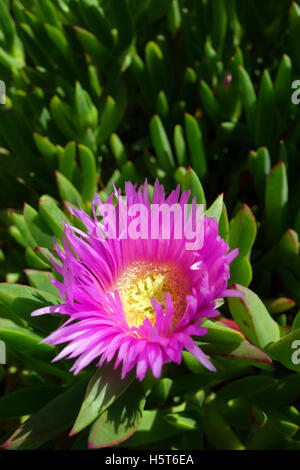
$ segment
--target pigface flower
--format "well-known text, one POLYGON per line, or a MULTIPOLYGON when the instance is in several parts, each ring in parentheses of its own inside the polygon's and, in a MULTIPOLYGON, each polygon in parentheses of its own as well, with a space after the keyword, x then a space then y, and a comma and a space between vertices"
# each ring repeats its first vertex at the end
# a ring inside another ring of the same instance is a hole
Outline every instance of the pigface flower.
POLYGON ((120 191, 115 191, 104 204, 97 195, 92 204, 92 218, 82 209, 71 209, 72 214, 80 219, 86 226, 86 232, 64 224, 63 251, 56 242, 55 247, 60 262, 51 261, 55 268, 62 277, 63 281, 51 280, 59 291, 64 303, 36 310, 32 315, 51 314, 69 315, 65 323, 43 341, 54 345, 68 343, 54 360, 63 358, 76 359, 70 370, 76 374, 93 362, 98 366, 113 360, 115 369, 122 363, 122 378, 136 366, 136 377, 142 381, 149 367, 156 378, 160 376, 163 364, 172 361, 179 365, 184 347, 211 371, 216 369, 192 338, 205 335, 208 331, 200 325, 203 319, 218 316, 217 303, 224 296, 238 295, 237 291, 227 289, 230 262, 237 256, 237 250, 229 251, 228 245, 218 234, 218 220, 202 215, 202 207, 196 206, 194 199, 189 206, 190 191, 180 194, 180 186, 166 198, 164 188, 157 180, 154 187, 152 202, 150 205, 147 183, 138 188, 130 183, 125 184, 126 199, 122 199, 120 191))

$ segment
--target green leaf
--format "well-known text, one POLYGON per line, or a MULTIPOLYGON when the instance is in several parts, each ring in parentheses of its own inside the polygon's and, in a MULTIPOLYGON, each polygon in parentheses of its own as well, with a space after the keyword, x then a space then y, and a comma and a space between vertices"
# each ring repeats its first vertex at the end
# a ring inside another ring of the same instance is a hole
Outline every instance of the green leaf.
POLYGON ((283 337, 278 341, 266 348, 266 352, 275 360, 279 361, 286 367, 291 370, 300 371, 300 329, 298 328, 290 333, 283 337))
POLYGON ((76 151, 76 144, 75 142, 72 142, 68 143, 63 152, 60 154, 59 159, 59 172, 64 176, 71 181, 72 180, 73 172, 75 167, 76 151))
POLYGON ((284 406, 291 404, 297 400, 299 396, 300 376, 299 374, 289 373, 290 374, 280 377, 276 385, 269 390, 262 394, 259 400, 259 405, 265 408, 279 409, 284 406))
POLYGON ((134 163, 130 161, 127 161, 126 163, 122 165, 122 175, 124 179, 124 181, 135 181, 135 183, 139 179, 137 170, 134 163))
POLYGON ((96 108, 93 104, 91 99, 88 93, 82 88, 81 84, 78 81, 76 82, 74 99, 75 103, 75 107, 77 118, 77 123, 81 133, 89 127, 93 129, 97 126, 98 120, 98 112, 96 108))
POLYGON ((164 65, 164 57, 162 52, 158 44, 153 41, 147 43, 145 50, 145 54, 146 66, 149 77, 149 81, 151 85, 155 95, 156 95, 162 90, 166 90, 166 79, 164 65))
POLYGON ((229 240, 229 222, 226 207, 224 203, 223 204, 222 212, 221 214, 219 222, 219 234, 228 244, 229 240))
POLYGON ((131 63, 130 70, 134 79, 135 79, 138 84, 142 94, 143 98, 144 106, 148 109, 153 109, 153 104, 154 94, 148 92, 150 91, 149 86, 149 78, 146 72, 144 63, 140 57, 139 57, 137 53, 133 54, 131 63))
POLYGON ((52 359, 54 354, 55 349, 54 347, 44 343, 43 344, 39 344, 43 338, 27 329, 20 326, 16 324, 8 319, 0 318, 0 339, 2 340, 13 349, 17 351, 21 351, 22 354, 35 356, 37 358, 44 359, 48 361, 52 359))
POLYGON ((32 317, 29 315, 35 310, 50 305, 56 305, 60 303, 60 299, 52 294, 27 286, 15 284, 0 283, 0 305, 12 311, 19 316, 38 328, 41 331, 47 333, 57 327, 57 319, 52 316, 32 317))
POLYGON ((252 133, 254 136, 255 119, 257 103, 257 100, 253 84, 250 77, 247 72, 242 66, 238 66, 238 79, 242 97, 243 102, 245 109, 248 124, 252 133))
POLYGON ((104 197, 104 201, 108 198, 113 191, 114 190, 114 186, 116 187, 120 187, 122 183, 123 180, 121 172, 120 173, 119 169, 116 169, 109 180, 106 184, 106 186, 104 190, 100 192, 100 197, 104 197))
POLYGON ((127 156, 125 148, 121 140, 118 136, 117 134, 113 133, 110 137, 110 143, 111 149, 119 167, 121 167, 127 160, 127 156))
POLYGON ((204 431, 208 438, 211 443, 216 450, 244 450, 245 448, 235 432, 231 429, 227 422, 224 419, 221 414, 216 411, 212 406, 206 406, 205 409, 205 427, 204 431))
POLYGON ((169 113, 169 106, 167 97, 164 91, 161 90, 158 95, 157 98, 156 105, 156 109, 159 116, 163 119, 167 118, 167 117, 169 113))
POLYGON ((85 376, 70 388, 50 402, 38 412, 32 416, 21 426, 17 429, 11 437, 7 440, 3 446, 4 449, 15 450, 26 450, 37 449, 57 435, 68 429, 72 424, 78 411, 81 402, 83 398, 87 382, 89 376, 85 376))
POLYGON ((73 28, 79 41, 81 44, 85 52, 87 52, 92 58, 95 63, 101 63, 103 68, 110 62, 111 58, 109 53, 105 46, 99 41, 95 35, 88 31, 78 26, 74 26, 73 28))
POLYGON ((300 9, 299 5, 295 2, 292 2, 289 12, 289 20, 290 38, 290 42, 291 50, 293 55, 294 61, 299 73, 300 67, 300 61, 298 55, 299 40, 300 24, 300 9))
POLYGON ((53 259, 58 263, 62 262, 54 249, 49 250, 49 249, 41 247, 37 247, 39 248, 36 248, 35 252, 39 259, 45 263, 47 263, 47 267, 49 270, 49 267, 52 268, 52 263, 51 265, 50 259, 53 259))
POLYGON ((99 76, 98 77, 98 72, 97 68, 93 65, 89 65, 88 68, 89 80, 91 88, 94 94, 99 98, 101 97, 102 93, 102 89, 99 76))
POLYGON ((50 281, 48 276, 52 277, 52 272, 43 271, 28 269, 27 269, 24 271, 26 275, 31 286, 36 289, 44 291, 57 297, 59 296, 59 294, 57 289, 50 281))
POLYGON ((174 173, 174 179, 176 183, 181 185, 182 187, 184 177, 187 171, 187 169, 183 167, 178 167, 174 173))
POLYGON ((250 167, 253 175, 254 181, 255 191, 262 202, 264 199, 266 182, 266 178, 269 173, 271 169, 271 160, 269 152, 266 147, 262 147, 256 152, 250 152, 250 167))
POLYGON ((112 48, 113 44, 112 36, 109 24, 102 8, 96 3, 90 0, 80 0, 80 10, 87 25, 89 30, 98 37, 101 42, 109 49, 112 48))
POLYGON ((126 445, 131 447, 140 446, 144 446, 150 443, 156 443, 162 440, 164 440, 177 434, 180 433, 180 429, 173 426, 166 422, 163 418, 166 414, 166 412, 158 410, 145 410, 143 413, 141 422, 137 430, 134 434, 126 443, 126 445))
MULTIPOLYGON (((39 213, 42 218, 55 235, 60 239, 62 238, 63 230, 62 223, 69 221, 64 213, 58 206, 58 202, 52 197, 47 195, 43 195, 40 199, 39 204, 39 213)), ((53 241, 52 243, 51 249, 53 246, 53 241)))
POLYGON ((221 106, 214 94, 205 81, 201 80, 200 83, 200 96, 204 111, 212 122, 216 125, 222 120, 223 116, 223 111, 221 106))
POLYGON ((284 140, 280 140, 280 149, 279 153, 278 158, 279 161, 283 161, 287 167, 288 165, 288 154, 285 141, 284 140))
POLYGON ((211 76, 211 81, 214 85, 215 84, 217 83, 219 71, 218 66, 218 55, 215 49, 211 44, 211 40, 207 40, 205 44, 204 49, 205 58, 207 63, 207 67, 210 78, 211 76))
POLYGON ((8 228, 9 235, 10 234, 17 242, 18 243, 25 248, 27 247, 27 242, 25 238, 24 238, 22 234, 16 226, 12 225, 8 228))
POLYGON ((279 109, 281 113, 285 113, 289 110, 290 96, 290 92, 292 77, 292 61, 288 55, 284 54, 280 63, 276 78, 274 87, 275 93, 276 102, 279 109))
POLYGON ((177 160, 179 166, 187 166, 188 162, 188 159, 186 145, 184 137, 183 127, 179 124, 175 126, 174 131, 174 144, 177 160))
POLYGON ((230 278, 229 283, 238 283, 247 287, 248 287, 251 282, 253 273, 252 274, 252 269, 251 264, 247 256, 239 256, 234 259, 230 266, 230 278))
POLYGON ((140 384, 136 380, 121 397, 101 415, 91 428, 89 436, 89 448, 99 448, 116 446, 130 437, 136 430, 140 424, 145 403, 145 398, 143 390, 140 384))
POLYGON ((257 231, 255 218, 250 208, 244 203, 241 208, 236 215, 230 222, 230 249, 239 248, 239 257, 248 256, 251 249, 254 243, 257 231))
POLYGON ((63 58, 67 59, 69 61, 71 56, 71 52, 70 45, 64 33, 58 28, 52 25, 46 24, 45 27, 49 38, 60 53, 62 54, 63 58))
POLYGON ((155 115, 150 122, 150 132, 152 140, 159 163, 162 169, 163 169, 167 172, 172 170, 175 166, 174 158, 168 137, 159 116, 155 115))
POLYGON ((224 386, 218 391, 217 400, 220 401, 227 401, 231 400, 235 398, 241 398, 245 396, 253 395, 258 394, 263 391, 272 387, 277 383, 276 379, 266 376, 250 376, 238 379, 224 386))
POLYGON ((295 423, 290 421, 288 416, 284 413, 275 410, 269 413, 270 422, 272 422, 281 435, 286 438, 290 438, 294 436, 298 432, 299 428, 298 424, 295 423))
POLYGON ((221 323, 209 320, 205 320, 201 323, 201 327, 207 328, 207 334, 203 338, 204 342, 211 343, 226 344, 235 345, 236 347, 244 341, 243 335, 238 331, 233 329, 226 326, 221 323))
POLYGON ((236 363, 242 361, 246 364, 247 363, 262 368, 266 369, 270 368, 271 360, 265 353, 245 339, 237 348, 229 352, 227 355, 223 355, 233 359, 236 363))
POLYGON ((34 250, 30 247, 28 245, 25 251, 25 257, 26 263, 29 267, 40 270, 49 269, 51 263, 46 259, 40 255, 41 251, 39 247, 34 250))
POLYGON ((278 257, 282 263, 288 267, 295 268, 299 267, 299 238, 297 232, 289 228, 282 236, 279 241, 276 248, 278 249, 278 257))
POLYGON ((265 199, 266 223, 268 232, 267 234, 270 241, 276 241, 283 232, 286 225, 286 205, 288 201, 288 183, 285 164, 280 162, 274 166, 267 178, 265 199))
POLYGON ((36 245, 42 246, 48 248, 53 248, 53 234, 50 229, 48 225, 44 222, 43 218, 30 206, 27 204, 25 204, 24 209, 24 218, 28 228, 32 236, 36 242, 36 245))
POLYGON ((189 149, 190 150, 192 165, 195 171, 200 179, 205 176, 206 170, 206 157, 204 148, 203 141, 202 133, 196 120, 194 117, 187 113, 185 113, 185 127, 189 149))
POLYGON ((178 0, 172 0, 172 3, 169 11, 167 16, 168 18, 169 27, 171 31, 172 36, 174 37, 176 33, 179 29, 181 24, 181 14, 180 5, 178 0))
MULTIPOLYGON (((205 353, 210 357, 211 356, 223 356, 227 357, 230 353, 236 349, 236 345, 233 343, 223 343, 217 344, 219 343, 208 343, 196 342, 203 351, 205 353)), ((203 341, 205 341, 205 338, 203 338, 203 341)))
POLYGON ((265 145, 267 146, 272 143, 273 135, 273 130, 275 111, 275 100, 273 84, 269 74, 267 70, 265 70, 262 78, 259 93, 256 112, 255 135, 255 144, 257 147, 265 145))
POLYGON ((277 269, 278 273, 282 280, 288 293, 292 298, 294 300, 299 304, 300 302, 300 283, 293 273, 288 269, 281 265, 277 267, 277 269))
POLYGON ((292 327, 292 331, 296 331, 294 330, 300 329, 300 310, 299 310, 295 317, 293 321, 292 327))
POLYGON ((283 437, 282 435, 275 426, 273 422, 269 419, 264 426, 261 427, 257 426, 253 429, 252 433, 252 437, 248 447, 250 451, 251 450, 275 450, 282 449, 284 445, 283 442, 283 437))
POLYGON ((134 378, 134 374, 127 374, 124 380, 121 380, 120 371, 112 369, 114 368, 111 362, 100 367, 90 380, 78 415, 72 429, 71 434, 73 435, 85 428, 98 418, 104 411, 110 407, 115 400, 123 394, 134 378))
POLYGON ((34 2, 38 17, 44 22, 50 23, 51 25, 59 27, 60 25, 58 19, 56 15, 55 7, 54 6, 50 0, 35 0, 34 2))
POLYGON ((0 41, 6 45, 7 52, 12 47, 14 39, 15 39, 15 26, 11 16, 7 7, 4 2, 1 7, 0 12, 0 29, 3 34, 4 38, 4 41, 0 41))
POLYGON ((173 383, 172 379, 166 377, 166 378, 159 379, 155 384, 153 388, 149 397, 149 401, 156 405, 160 407, 165 404, 169 397, 171 389, 173 383))
POLYGON ((98 135, 97 137, 99 144, 105 143, 108 139, 111 133, 116 130, 122 118, 123 114, 123 107, 115 101, 114 97, 108 96, 101 116, 100 122, 100 126, 98 129, 98 135))
POLYGON ((206 201, 204 191, 201 183, 197 175, 193 169, 189 168, 186 172, 183 178, 182 185, 182 189, 185 190, 189 190, 191 191, 191 195, 192 197, 196 197, 196 202, 199 204, 203 204, 204 206, 204 211, 206 207, 206 201))
POLYGON ((140 0, 128 0, 129 6, 132 16, 136 19, 140 16, 145 13, 145 11, 149 6, 151 2, 151 0, 146 0, 143 2, 138 1, 140 0))
POLYGON ((23 67, 24 65, 24 55, 23 51, 22 44, 17 37, 16 43, 18 46, 14 48, 15 50, 15 57, 14 57, 6 52, 1 46, 0 49, 0 62, 2 65, 10 70, 13 68, 19 69, 23 67))
POLYGON ((78 207, 78 201, 83 207, 83 201, 80 194, 74 186, 67 178, 57 171, 56 174, 57 183, 60 196, 62 200, 69 202, 74 205, 78 207))
POLYGON ((65 103, 57 96, 54 96, 50 102, 50 106, 51 114, 54 120, 57 127, 67 138, 74 139, 78 136, 76 131, 71 108, 65 103))
POLYGON ((280 298, 272 299, 266 299, 265 298, 264 303, 270 314, 275 315, 283 313, 289 310, 295 306, 295 302, 292 300, 288 298, 284 297, 278 297, 280 298))
POLYGON ((133 27, 132 20, 128 6, 127 0, 111 0, 110 5, 118 32, 118 49, 121 51, 129 47, 133 39, 133 27))
POLYGON ((197 374, 201 375, 202 374, 207 370, 203 364, 190 353, 186 351, 182 351, 182 357, 184 362, 186 366, 192 373, 197 375, 197 374))
POLYGON ((214 46, 217 51, 221 53, 226 34, 227 28, 227 17, 226 2, 223 0, 215 0, 212 4, 212 13, 213 17, 212 30, 212 37, 214 46))
POLYGON ((12 215, 13 221, 14 223, 21 233, 25 240, 28 245, 33 249, 36 247, 36 242, 31 234, 30 230, 29 230, 25 221, 24 215, 18 214, 14 211, 12 215))
POLYGON ((82 145, 78 146, 79 151, 79 155, 83 176, 83 184, 81 193, 84 201, 89 201, 94 198, 97 186, 97 182, 96 165, 95 158, 91 151, 86 147, 82 145))
POLYGON ((236 284, 233 287, 238 291, 245 295, 242 297, 233 297, 228 299, 228 303, 230 311, 234 319, 247 338, 255 345, 259 348, 264 348, 270 344, 278 341, 280 336, 278 324, 275 322, 269 314, 263 303, 255 293, 243 286, 236 284))
POLYGON ((151 0, 147 9, 147 15, 150 21, 153 22, 157 21, 160 18, 168 12, 171 6, 171 4, 172 0, 151 0))
POLYGON ((55 157, 57 153, 57 149, 55 145, 51 143, 48 139, 34 132, 33 136, 36 144, 38 148, 42 155, 51 159, 55 157))
POLYGON ((220 194, 218 197, 210 207, 206 210, 205 215, 211 218, 214 218, 219 222, 222 212, 223 206, 223 194, 220 194))
MULTIPOLYGON (((43 57, 44 50, 37 38, 38 31, 39 27, 37 18, 30 12, 26 9, 25 13, 27 24, 21 23, 19 26, 22 36, 22 41, 31 59, 36 65, 40 63, 44 64, 48 67, 52 67, 52 57, 48 56, 47 57, 43 57)), ((46 41, 45 34, 43 34, 43 39, 49 46, 49 42, 46 41)))
POLYGON ((0 398, 0 420, 15 418, 35 413, 58 395, 63 390, 59 387, 51 385, 38 385, 40 386, 35 386, 17 390, 5 395, 0 398))
MULTIPOLYGON (((20 361, 25 364, 31 369, 35 371, 39 374, 44 375, 48 377, 49 375, 63 380, 63 383, 67 385, 74 382, 73 375, 69 373, 66 369, 66 365, 63 361, 60 364, 54 365, 48 360, 36 358, 34 355, 23 354, 23 352, 14 350, 13 355, 20 361)), ((59 324, 57 322, 56 326, 52 326, 52 330, 48 331, 48 334, 54 330, 58 328, 59 324)))
POLYGON ((189 417, 179 413, 171 413, 164 416, 164 420, 166 421, 173 426, 183 431, 191 431, 196 429, 200 426, 199 425, 195 419, 189 417))

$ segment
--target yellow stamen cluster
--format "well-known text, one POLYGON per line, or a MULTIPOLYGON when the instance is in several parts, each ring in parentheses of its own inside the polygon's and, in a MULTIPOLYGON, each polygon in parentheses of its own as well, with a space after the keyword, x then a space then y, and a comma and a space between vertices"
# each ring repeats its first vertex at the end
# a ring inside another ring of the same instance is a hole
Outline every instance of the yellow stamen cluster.
POLYGON ((156 319, 156 315, 151 303, 151 298, 155 300, 161 304, 165 314, 166 308, 166 294, 170 293, 174 306, 174 313, 172 321, 172 327, 174 328, 182 317, 186 307, 186 295, 189 293, 188 284, 179 268, 175 266, 167 264, 157 263, 135 262, 126 269, 118 281, 116 288, 118 289, 126 317, 129 326, 141 326, 146 316, 154 326, 156 319))

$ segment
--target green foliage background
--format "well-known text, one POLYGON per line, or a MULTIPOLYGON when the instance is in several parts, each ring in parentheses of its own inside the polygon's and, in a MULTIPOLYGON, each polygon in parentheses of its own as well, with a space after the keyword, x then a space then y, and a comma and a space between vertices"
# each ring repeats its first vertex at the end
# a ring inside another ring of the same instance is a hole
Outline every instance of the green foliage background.
POLYGON ((299 449, 299 416, 300 365, 291 363, 292 344, 300 338, 300 265, 299 250, 300 218, 299 151, 300 135, 299 106, 292 103, 293 81, 300 78, 300 2, 285 0, 246 1, 225 0, 2 0, 0 11, 0 79, 6 82, 6 105, 0 105, 0 279, 0 338, 7 343, 8 365, 0 366, 0 441, 10 448, 75 448, 99 447, 124 441, 123 446, 132 448, 199 449, 299 449), (50 363, 56 348, 38 345, 39 340, 58 325, 56 318, 30 319, 30 312, 39 306, 56 303, 57 291, 47 280, 51 269, 48 260, 54 234, 62 237, 61 219, 70 218, 66 205, 81 202, 88 212, 95 190, 104 201, 114 185, 122 187, 126 179, 142 185, 146 177, 151 186, 158 177, 168 192, 178 184, 195 194, 199 203, 206 203, 209 215, 219 218, 220 234, 232 248, 239 247, 239 257, 232 263, 231 282, 246 290, 245 303, 234 299, 222 308, 223 317, 233 318, 246 336, 219 324, 207 323, 209 334, 203 347, 219 369, 217 374, 208 373, 186 352, 181 367, 166 366, 161 381, 148 377, 141 387, 133 381, 126 392, 108 369, 93 377, 86 392, 92 369, 75 379, 68 371, 68 362, 50 363), (109 388, 115 390, 111 398, 105 397, 109 388), (25 425, 11 438, 12 433, 26 420, 25 425), (73 437, 66 437, 75 422, 73 437))

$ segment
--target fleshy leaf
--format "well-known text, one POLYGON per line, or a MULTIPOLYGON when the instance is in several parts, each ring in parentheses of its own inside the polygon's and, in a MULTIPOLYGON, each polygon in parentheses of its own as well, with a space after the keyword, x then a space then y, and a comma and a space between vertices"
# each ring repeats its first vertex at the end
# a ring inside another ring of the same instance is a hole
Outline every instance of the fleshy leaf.
POLYGON ((91 428, 89 436, 89 448, 99 448, 115 446, 128 439, 136 430, 141 422, 143 409, 145 404, 145 397, 141 386, 136 380, 124 394, 109 407, 97 420, 91 428))
POLYGON ((0 420, 15 418, 35 413, 62 392, 62 388, 51 385, 36 385, 38 386, 28 387, 14 391, 11 393, 7 394, 0 398, 0 420))
POLYGON ((47 360, 53 359, 53 356, 55 349, 54 347, 47 344, 39 344, 43 338, 27 329, 16 324, 10 320, 6 319, 0 318, 0 339, 4 341, 9 346, 17 351, 20 351, 24 354, 34 355, 35 356, 47 360))
POLYGON ((96 371, 89 383, 78 415, 71 431, 71 436, 79 432, 98 418, 105 410, 109 408, 112 404, 127 388, 134 379, 134 374, 128 374, 124 380, 121 380, 120 373, 113 369, 112 363, 110 363, 103 366, 96 371))
POLYGON ((271 241, 276 241, 283 232, 285 228, 286 220, 285 221, 286 213, 286 205, 288 201, 288 184, 285 164, 282 162, 278 162, 272 169, 267 178, 265 199, 266 211, 266 223, 268 231, 268 236, 271 241))
POLYGON ((244 339, 243 335, 238 331, 228 327, 224 325, 219 322, 214 322, 210 320, 206 320, 201 323, 201 327, 207 328, 207 334, 203 338, 204 341, 209 343, 226 344, 232 345, 236 347, 241 343, 244 339))
POLYGON ((191 115, 185 112, 185 129, 187 137, 188 145, 190 152, 192 165, 195 171, 199 178, 201 178, 205 176, 207 168, 206 160, 206 156, 203 142, 203 138, 201 130, 196 119, 191 115))
POLYGON ((278 341, 266 348, 266 352, 275 360, 279 361, 286 367, 291 370, 300 371, 300 329, 298 328, 290 333, 283 337, 278 341))
POLYGON ((58 434, 68 429, 72 424, 78 410, 83 397, 87 382, 89 376, 86 376, 66 391, 51 401, 37 413, 33 415, 21 426, 14 433, 4 444, 3 448, 9 450, 26 450, 37 449, 46 442, 50 440, 58 434))
POLYGON ((206 214, 207 216, 212 218, 216 218, 219 223, 219 221, 222 213, 223 205, 223 194, 222 194, 218 196, 218 197, 210 207, 206 210, 206 214))
POLYGON ((247 288, 235 283, 232 287, 245 295, 242 297, 229 298, 228 303, 232 316, 244 334, 253 344, 262 349, 274 342, 278 341, 280 336, 278 324, 272 319, 263 303, 256 294, 247 288))

